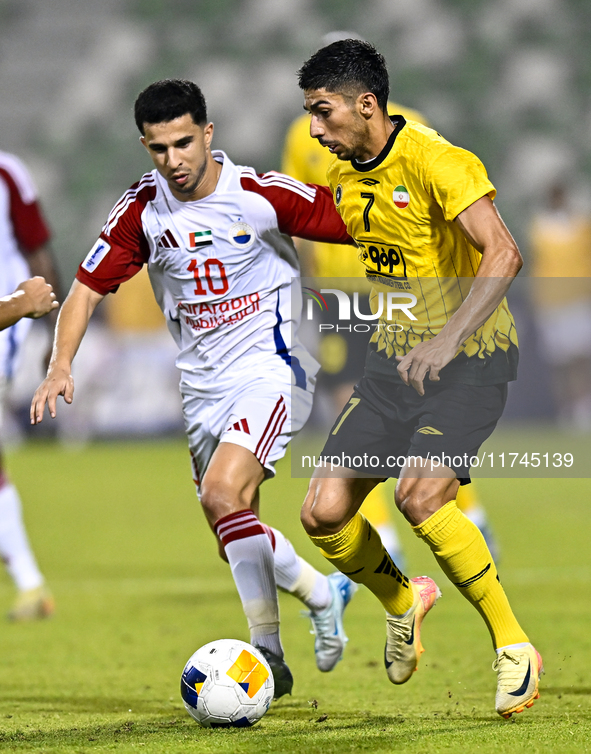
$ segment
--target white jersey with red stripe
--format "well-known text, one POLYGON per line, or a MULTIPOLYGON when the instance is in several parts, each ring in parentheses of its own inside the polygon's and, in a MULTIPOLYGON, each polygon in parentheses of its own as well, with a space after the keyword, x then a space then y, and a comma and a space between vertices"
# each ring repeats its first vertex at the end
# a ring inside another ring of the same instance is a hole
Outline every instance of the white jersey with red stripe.
POLYGON ((246 375, 291 371, 293 384, 305 388, 319 367, 296 338, 301 306, 298 260, 291 236, 345 243, 351 242, 326 187, 307 185, 276 172, 257 175, 253 168, 234 165, 224 153, 216 150, 213 157, 223 165, 215 192, 200 200, 185 203, 175 198, 164 179, 154 169, 127 191, 113 209, 99 239, 78 270, 77 279, 101 294, 112 292, 147 263, 155 296, 165 315, 170 330, 180 350, 176 362, 182 373, 182 383, 204 398, 223 396, 230 388, 244 380, 246 375))
MULTIPOLYGON (((20 160, 11 154, 0 151, 0 296, 7 296, 21 283, 31 276, 25 255, 34 251, 49 240, 49 233, 37 201, 37 190, 28 170, 20 160)), ((31 319, 24 318, 11 327, 0 332, 0 375, 11 378, 18 347, 26 335, 31 324, 31 319)))

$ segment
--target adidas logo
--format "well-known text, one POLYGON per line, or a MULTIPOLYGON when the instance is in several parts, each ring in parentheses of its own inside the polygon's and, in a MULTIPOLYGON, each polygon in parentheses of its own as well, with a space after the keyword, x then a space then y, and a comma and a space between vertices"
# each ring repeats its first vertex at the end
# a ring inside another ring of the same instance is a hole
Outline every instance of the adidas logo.
POLYGON ((174 236, 168 228, 160 237, 157 242, 157 247, 163 249, 167 249, 180 248, 174 236))
POLYGON ((242 431, 247 434, 251 434, 248 423, 246 417, 235 422, 229 427, 227 431, 235 430, 238 431, 242 431))
POLYGON ((428 426, 427 426, 417 430, 418 433, 430 435, 442 435, 444 434, 440 431, 432 427, 428 426))
POLYGON ((393 562, 388 554, 386 554, 378 567, 374 572, 375 574, 383 573, 381 574, 392 576, 399 583, 407 588, 409 587, 409 579, 401 573, 393 562))
POLYGON ((368 186, 373 186, 379 184, 379 181, 374 179, 369 178, 365 178, 363 179, 359 179, 358 183, 359 182, 360 182, 368 186))

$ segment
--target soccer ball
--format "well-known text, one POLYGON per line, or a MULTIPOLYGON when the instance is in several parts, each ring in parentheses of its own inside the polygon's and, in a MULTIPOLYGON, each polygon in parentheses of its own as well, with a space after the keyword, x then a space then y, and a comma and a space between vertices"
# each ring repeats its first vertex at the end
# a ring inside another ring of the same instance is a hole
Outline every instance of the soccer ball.
POLYGON ((188 713, 203 727, 248 727, 257 723, 268 710, 274 695, 274 681, 271 669, 259 650, 243 641, 230 639, 222 639, 208 643, 196 651, 187 662, 181 677, 181 695, 188 713))

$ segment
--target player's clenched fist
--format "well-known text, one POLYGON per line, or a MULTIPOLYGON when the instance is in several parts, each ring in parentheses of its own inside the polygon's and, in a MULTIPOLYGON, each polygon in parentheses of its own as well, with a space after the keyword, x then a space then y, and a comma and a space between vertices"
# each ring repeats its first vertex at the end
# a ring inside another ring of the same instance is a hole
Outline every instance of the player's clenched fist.
POLYGON ((12 294, 0 299, 0 330, 11 326, 24 317, 39 318, 58 308, 59 304, 56 299, 52 286, 47 283, 43 277, 33 277, 20 284, 12 294))
POLYGON ((22 290, 24 295, 26 312, 23 316, 29 317, 35 319, 39 318, 47 314, 51 311, 59 307, 55 294, 51 285, 47 283, 43 277, 38 276, 22 282, 16 289, 15 294, 22 290))

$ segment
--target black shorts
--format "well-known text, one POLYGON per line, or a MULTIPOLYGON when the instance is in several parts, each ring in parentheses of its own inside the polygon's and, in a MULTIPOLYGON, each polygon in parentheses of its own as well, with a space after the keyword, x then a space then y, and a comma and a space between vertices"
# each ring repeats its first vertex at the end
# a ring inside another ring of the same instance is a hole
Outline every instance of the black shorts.
POLYGON ((405 459, 412 456, 427 459, 435 477, 440 466, 447 466, 454 471, 461 484, 470 483, 470 458, 476 455, 481 445, 492 433, 503 411, 507 396, 507 383, 489 386, 475 386, 456 383, 442 384, 425 382, 425 395, 421 396, 411 387, 402 383, 381 381, 364 377, 356 386, 352 396, 333 425, 321 455, 328 462, 378 477, 398 477, 405 459))

